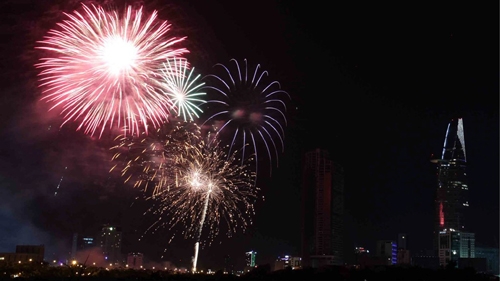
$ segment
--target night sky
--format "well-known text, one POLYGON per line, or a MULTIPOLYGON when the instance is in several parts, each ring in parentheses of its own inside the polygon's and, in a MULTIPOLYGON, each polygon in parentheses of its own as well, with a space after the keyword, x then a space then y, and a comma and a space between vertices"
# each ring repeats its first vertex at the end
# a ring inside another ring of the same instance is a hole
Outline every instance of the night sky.
MULTIPOLYGON (((299 209, 300 159, 305 151, 318 147, 329 150, 334 160, 345 168, 345 251, 359 245, 373 250, 377 239, 396 239, 398 233, 408 233, 410 250, 431 249, 436 181, 434 168, 430 162, 432 154, 440 155, 448 122, 453 118, 464 118, 470 197, 469 229, 476 234, 476 245, 498 246, 499 220, 499 130, 498 3, 484 2, 443 4, 435 2, 384 4, 331 3, 327 5, 314 5, 301 1, 191 1, 145 1, 147 10, 158 9, 161 18, 172 21, 174 32, 189 36, 185 44, 192 52, 187 56, 200 72, 208 72, 215 63, 228 63, 231 58, 247 59, 254 64, 260 63, 291 97, 284 150, 270 176, 265 170, 259 174, 259 186, 265 199, 256 205, 255 223, 247 232, 228 239, 222 236, 200 252, 199 268, 221 268, 224 254, 233 255, 239 268, 243 266, 245 251, 258 251, 257 263, 271 262, 280 254, 300 255, 299 209)), ((1 3, 2 18, 1 63, 0 129, 0 252, 14 252, 16 244, 46 244, 46 259, 69 252, 72 232, 91 233, 107 222, 121 224, 124 232, 123 252, 141 251, 152 261, 167 260, 178 266, 188 266, 194 241, 178 239, 166 246, 168 232, 149 234, 137 241, 154 218, 143 216, 144 203, 134 199, 139 193, 108 172, 110 166, 109 135, 100 139, 87 137, 72 124, 59 128, 61 120, 56 111, 47 113, 48 106, 39 100, 34 64, 38 57, 32 46, 61 18, 60 12, 76 9, 78 1, 11 0, 1 3)))

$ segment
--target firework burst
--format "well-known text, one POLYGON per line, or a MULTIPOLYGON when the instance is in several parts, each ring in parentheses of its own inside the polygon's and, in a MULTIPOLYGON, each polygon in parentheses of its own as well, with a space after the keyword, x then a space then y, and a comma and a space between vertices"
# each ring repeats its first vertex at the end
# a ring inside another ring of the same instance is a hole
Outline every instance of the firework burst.
POLYGON ((255 180, 255 173, 251 171, 246 164, 242 165, 237 163, 236 152, 228 155, 224 151, 216 140, 207 141, 200 139, 194 143, 184 146, 185 152, 178 155, 173 166, 175 173, 175 180, 171 182, 170 188, 151 198, 160 202, 160 208, 151 208, 151 212, 160 218, 152 227, 165 226, 170 229, 179 224, 185 225, 184 237, 196 238, 195 253, 193 260, 193 271, 196 271, 198 255, 203 229, 207 230, 207 235, 209 243, 218 235, 221 229, 220 222, 225 220, 226 234, 230 237, 239 230, 244 231, 251 222, 251 218, 254 214, 253 205, 258 189, 254 184, 255 180))
POLYGON ((177 117, 182 117, 184 121, 192 121, 196 118, 199 118, 199 113, 203 113, 198 105, 206 102, 199 97, 207 94, 203 92, 199 92, 199 89, 205 84, 197 82, 201 75, 193 75, 194 68, 189 69, 189 65, 186 59, 179 58, 175 58, 163 64, 164 67, 161 70, 163 80, 161 81, 159 89, 162 93, 170 98, 177 113, 177 117))
POLYGON ((204 124, 208 122, 221 123, 216 129, 217 135, 226 134, 232 139, 229 148, 229 155, 234 149, 241 150, 243 160, 246 153, 254 154, 256 159, 255 163, 258 163, 259 144, 262 144, 270 161, 276 160, 278 165, 278 150, 284 151, 284 128, 287 124, 285 99, 290 99, 290 95, 281 89, 280 83, 276 81, 269 82, 265 81, 269 73, 260 69, 258 64, 253 71, 249 69, 246 58, 241 66, 236 59, 232 59, 234 67, 230 68, 222 64, 216 64, 215 67, 221 70, 220 74, 211 74, 204 77, 206 84, 206 89, 210 90, 211 97, 206 102, 207 109, 210 113, 204 124), (246 149, 246 144, 250 144, 249 149, 246 149))
POLYGON ((60 107, 64 120, 61 126, 70 121, 79 121, 78 130, 84 128, 84 133, 93 135, 100 129, 99 137, 107 127, 119 127, 124 126, 129 134, 138 134, 142 131, 147 131, 149 122, 158 127, 170 114, 172 102, 168 97, 154 88, 161 75, 159 70, 164 62, 168 59, 188 53, 188 49, 175 47, 186 38, 168 37, 171 25, 164 21, 158 20, 156 10, 148 18, 142 8, 136 9, 129 6, 121 16, 115 11, 107 11, 99 6, 86 6, 82 4, 83 12, 76 11, 72 14, 65 14, 68 19, 58 24, 59 28, 50 30, 36 49, 45 50, 46 56, 35 66, 40 69, 40 85, 43 89, 43 100, 53 103, 52 109, 60 107))
POLYGON ((115 152, 112 159, 116 164, 111 168, 110 173, 117 169, 123 178, 125 178, 125 183, 132 183, 135 188, 139 188, 148 193, 152 188, 152 197, 168 188, 175 177, 172 167, 176 161, 176 157, 184 153, 187 144, 196 142, 201 134, 198 126, 192 122, 165 122, 162 126, 147 134, 143 132, 140 136, 122 135, 115 138, 117 145, 110 149, 115 152))
POLYGON ((241 166, 240 159, 236 159, 237 152, 228 155, 217 140, 201 137, 201 131, 199 126, 192 122, 180 122, 177 127, 170 123, 164 123, 168 128, 142 138, 127 137, 123 136, 118 139, 120 144, 113 148, 118 150, 113 160, 125 163, 121 171, 127 182, 136 174, 134 182, 135 187, 140 186, 144 188, 146 200, 150 200, 154 202, 146 214, 154 215, 157 219, 145 232, 154 232, 161 228, 166 228, 173 233, 171 241, 177 232, 177 225, 182 227, 181 233, 186 238, 195 238, 195 253, 193 261, 193 270, 196 271, 196 265, 203 232, 205 230, 209 245, 222 230, 230 237, 239 230, 244 231, 252 222, 251 218, 255 214, 253 205, 256 198, 258 189, 255 185, 255 173, 249 169, 249 164, 253 159, 249 158, 241 166), (153 191, 147 191, 148 184, 154 185, 153 191))

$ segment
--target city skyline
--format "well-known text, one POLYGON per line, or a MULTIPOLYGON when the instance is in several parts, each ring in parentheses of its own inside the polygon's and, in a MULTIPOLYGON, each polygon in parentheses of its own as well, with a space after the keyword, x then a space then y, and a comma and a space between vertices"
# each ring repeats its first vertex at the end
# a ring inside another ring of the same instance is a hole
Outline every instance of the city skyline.
MULTIPOLYGON (((494 21, 497 9, 488 7, 486 3, 448 6, 439 3, 432 12, 426 7, 399 7, 399 14, 377 3, 359 7, 353 4, 338 4, 330 11, 279 1, 258 1, 242 9, 230 1, 184 5, 179 1, 165 6, 150 0, 150 7, 160 5, 162 17, 170 18, 187 32, 192 53, 203 55, 192 63, 201 70, 210 69, 213 64, 235 58, 258 62, 273 75, 292 96, 293 106, 288 109, 289 123, 286 129, 284 151, 271 175, 259 177, 260 195, 266 197, 256 205, 254 223, 247 233, 220 239, 200 251, 199 267, 223 264, 224 255, 241 256, 239 263, 244 264, 244 253, 252 248, 258 253, 258 261, 271 263, 283 253, 295 256, 300 253, 300 191, 301 157, 307 151, 318 148, 328 149, 333 160, 345 168, 345 248, 364 247, 373 251, 377 240, 396 239, 399 232, 409 234, 409 249, 430 249, 432 245, 436 180, 431 154, 440 155, 445 131, 450 118, 462 118, 467 146, 470 216, 474 218, 491 218, 491 223, 485 224, 479 219, 469 220, 477 243, 498 247, 498 129, 498 24, 494 21), (319 15, 310 21, 303 18, 313 14, 319 15)), ((55 112, 46 113, 46 105, 39 102, 39 93, 31 90, 32 63, 21 59, 30 56, 31 46, 25 39, 26 25, 32 20, 45 18, 44 12, 56 1, 19 1, 6 1, 2 10, 5 35, 2 42, 2 101, 0 110, 6 115, 0 121, 0 196, 1 251, 7 251, 17 244, 46 244, 46 257, 55 251, 70 250, 72 233, 84 233, 105 223, 123 225, 123 252, 143 252, 149 259, 166 260, 188 267, 193 241, 179 239, 169 245, 161 233, 142 235, 152 219, 141 214, 145 203, 134 199, 139 192, 121 184, 122 180, 109 175, 107 142, 88 138, 70 126, 59 130, 60 120, 55 112)), ((264 162, 260 169, 268 170, 264 162)))

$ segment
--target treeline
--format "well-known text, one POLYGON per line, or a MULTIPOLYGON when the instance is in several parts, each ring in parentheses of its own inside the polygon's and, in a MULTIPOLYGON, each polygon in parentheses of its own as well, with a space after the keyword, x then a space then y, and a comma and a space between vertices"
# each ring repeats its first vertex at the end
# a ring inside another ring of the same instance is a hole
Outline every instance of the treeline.
POLYGON ((476 273, 472 268, 464 269, 449 268, 435 270, 416 267, 387 267, 372 269, 350 269, 343 267, 332 267, 317 269, 308 269, 294 270, 288 269, 271 272, 269 266, 261 266, 244 275, 240 276, 225 274, 221 271, 211 275, 195 274, 180 274, 170 271, 139 270, 127 269, 109 269, 94 267, 64 266, 30 265, 15 265, 13 266, 0 266, 0 280, 27 280, 68 281, 72 280, 91 281, 134 280, 158 280, 181 281, 286 281, 294 280, 337 281, 369 281, 373 280, 388 281, 430 281, 434 280, 475 281, 482 281, 499 280, 499 278, 491 275, 476 273))

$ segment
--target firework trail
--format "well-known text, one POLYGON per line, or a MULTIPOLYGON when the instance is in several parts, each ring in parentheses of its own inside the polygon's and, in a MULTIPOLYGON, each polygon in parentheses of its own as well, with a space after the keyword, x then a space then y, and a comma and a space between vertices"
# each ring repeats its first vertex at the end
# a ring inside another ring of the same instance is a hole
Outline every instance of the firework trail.
POLYGON ((184 238, 195 238, 195 254, 193 260, 193 270, 196 270, 199 248, 202 242, 202 236, 203 230, 207 230, 206 234, 209 245, 221 231, 226 231, 226 235, 230 237, 239 230, 244 231, 252 222, 251 218, 254 214, 254 203, 258 189, 255 185, 255 173, 249 169, 251 158, 241 164, 241 159, 236 158, 237 150, 228 155, 217 140, 202 137, 200 127, 194 123, 190 122, 180 126, 176 134, 152 134, 146 138, 137 141, 119 140, 122 142, 115 149, 121 150, 113 160, 126 159, 122 175, 129 180, 130 174, 139 173, 135 186, 146 186, 147 182, 152 183, 155 187, 153 191, 145 192, 146 200, 154 200, 153 206, 147 210, 145 214, 152 214, 158 218, 145 232, 153 232, 161 228, 166 228, 174 233, 170 242, 176 234, 175 227, 182 226, 181 232, 184 238), (187 129, 186 124, 193 127, 187 129))
MULTIPOLYGON (((209 184, 205 199, 204 205, 200 221, 198 233, 196 239, 195 248, 195 252, 193 260, 193 266, 192 271, 196 273, 196 271, 199 249, 202 233, 203 227, 205 220, 210 200, 210 196, 212 191, 212 186, 213 185, 209 184)), ((199 184, 198 180, 195 181, 191 183, 193 184, 199 184)))
POLYGON ((287 124, 285 99, 291 99, 290 95, 281 89, 280 83, 276 81, 265 82, 268 72, 260 70, 260 65, 256 66, 254 70, 250 70, 246 58, 241 65, 237 60, 231 59, 235 66, 231 69, 222 64, 217 64, 213 67, 219 69, 221 74, 211 74, 204 77, 206 88, 213 99, 208 99, 206 105, 210 115, 203 124, 210 122, 223 123, 216 129, 217 135, 227 132, 232 139, 229 149, 229 154, 235 149, 240 149, 244 160, 246 152, 255 155, 257 166, 258 160, 258 144, 263 143, 269 160, 273 162, 273 155, 278 165, 278 149, 284 150, 284 128, 287 124), (251 145, 250 152, 246 151, 246 143, 251 145))
POLYGON ((182 116, 183 121, 192 121, 196 118, 200 118, 198 113, 203 113, 199 105, 206 102, 198 97, 206 95, 206 93, 197 91, 205 84, 197 82, 200 76, 199 74, 195 76, 193 75, 194 69, 193 67, 186 76, 186 73, 189 69, 189 65, 186 59, 179 58, 175 58, 163 64, 164 67, 161 70, 163 80, 161 81, 159 89, 164 95, 168 96, 172 100, 174 108, 177 112, 177 117, 182 116))
POLYGON ((98 129, 100 137, 107 126, 111 128, 124 126, 129 134, 138 134, 142 131, 147 131, 150 122, 155 128, 168 118, 172 105, 170 98, 156 89, 161 75, 161 66, 166 60, 189 53, 187 49, 175 47, 186 38, 168 37, 172 25, 158 19, 156 10, 148 18, 142 8, 136 9, 129 5, 121 17, 116 11, 107 11, 99 6, 87 6, 82 4, 83 12, 76 11, 71 14, 65 14, 68 20, 58 23, 58 29, 50 30, 36 48, 45 51, 45 57, 35 66, 40 69, 40 85, 43 89, 43 99, 54 104, 50 109, 60 108, 64 120, 61 126, 73 120, 79 122, 78 130, 83 128, 86 134, 94 135, 98 129))
MULTIPOLYGON (((200 137, 196 143, 187 145, 185 153, 178 156, 175 165, 175 181, 168 192, 164 192, 160 198, 161 208, 153 211, 160 215, 170 214, 171 219, 167 224, 174 225, 182 222, 186 227, 185 236, 192 236, 196 239, 195 244, 195 254, 193 260, 193 272, 196 272, 200 244, 204 227, 208 228, 208 238, 213 239, 219 232, 220 219, 225 219, 229 237, 240 228, 245 229, 251 221, 250 216, 254 214, 253 205, 253 200, 256 196, 257 188, 254 184, 255 174, 248 169, 249 164, 238 164, 241 160, 236 158, 237 151, 229 155, 225 153, 217 140, 208 141, 200 137)), ((247 160, 251 162, 252 158, 247 160)))
MULTIPOLYGON (((63 180, 64 175, 64 173, 61 177, 59 182, 56 188, 56 191, 54 192, 54 196, 57 196, 57 194, 60 188, 60 186, 63 180)), ((67 165, 64 170, 66 171, 67 169, 67 165)))

